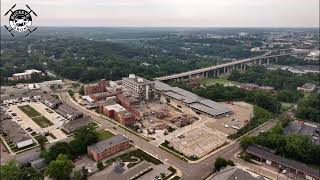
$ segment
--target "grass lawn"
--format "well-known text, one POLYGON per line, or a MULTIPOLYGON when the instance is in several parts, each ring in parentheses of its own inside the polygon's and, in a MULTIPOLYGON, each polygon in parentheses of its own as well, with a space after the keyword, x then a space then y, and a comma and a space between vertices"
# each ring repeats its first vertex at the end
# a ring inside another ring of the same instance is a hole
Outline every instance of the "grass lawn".
POLYGON ((235 85, 239 85, 240 83, 233 81, 231 81, 227 80, 227 77, 221 77, 219 78, 207 78, 200 81, 201 84, 209 86, 212 85, 219 84, 224 85, 224 84, 229 82, 235 85))
POLYGON ((38 116, 31 119, 42 128, 45 128, 53 125, 54 124, 45 117, 43 116, 38 116))
POLYGON ((38 116, 42 115, 41 114, 33 108, 31 106, 27 105, 23 106, 18 106, 18 108, 31 118, 38 116))
POLYGON ((45 142, 48 142, 48 139, 45 137, 41 135, 34 136, 34 138, 39 142, 40 139, 43 138, 45 139, 45 142))
POLYGON ((111 138, 113 135, 114 137, 114 134, 107 130, 103 130, 103 131, 98 132, 98 141, 100 141, 111 138))

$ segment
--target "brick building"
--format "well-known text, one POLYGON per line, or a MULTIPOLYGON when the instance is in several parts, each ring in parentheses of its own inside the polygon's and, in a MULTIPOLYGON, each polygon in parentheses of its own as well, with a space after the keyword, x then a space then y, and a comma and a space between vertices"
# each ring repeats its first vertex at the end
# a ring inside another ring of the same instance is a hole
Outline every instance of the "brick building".
POLYGON ((84 88, 84 94, 87 95, 93 94, 106 92, 106 87, 107 87, 109 83, 105 79, 101 79, 100 82, 99 82, 96 84, 85 85, 84 88))
POLYGON ((130 147, 129 140, 129 139, 121 135, 117 135, 105 140, 104 140, 92 145, 87 147, 87 150, 89 157, 96 161, 99 161, 104 159, 116 153, 127 149, 130 147))
POLYGON ((119 104, 120 104, 130 112, 132 113, 135 118, 136 119, 140 119, 142 117, 142 113, 138 111, 135 107, 136 106, 139 104, 139 100, 134 97, 133 97, 129 95, 122 94, 118 94, 117 97, 119 104))
POLYGON ((133 115, 123 107, 121 105, 117 104, 114 104, 110 105, 104 106, 102 111, 103 113, 104 114, 110 118, 117 120, 119 122, 124 125, 132 125, 135 121, 135 119, 133 115))

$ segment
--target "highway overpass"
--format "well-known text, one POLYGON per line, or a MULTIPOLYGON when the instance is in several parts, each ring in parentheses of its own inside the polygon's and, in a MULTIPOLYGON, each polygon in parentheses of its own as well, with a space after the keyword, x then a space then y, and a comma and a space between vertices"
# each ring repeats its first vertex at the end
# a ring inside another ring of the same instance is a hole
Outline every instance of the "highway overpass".
POLYGON ((241 60, 227 63, 213 66, 205 68, 198 69, 186 72, 171 75, 155 78, 155 80, 163 81, 176 80, 186 79, 194 77, 216 77, 226 73, 230 72, 234 69, 237 69, 246 70, 246 65, 251 64, 260 64, 260 65, 264 63, 268 64, 273 60, 277 61, 278 57, 294 55, 301 54, 308 54, 305 52, 296 52, 284 53, 276 55, 271 55, 271 52, 269 52, 263 55, 251 58, 241 60))

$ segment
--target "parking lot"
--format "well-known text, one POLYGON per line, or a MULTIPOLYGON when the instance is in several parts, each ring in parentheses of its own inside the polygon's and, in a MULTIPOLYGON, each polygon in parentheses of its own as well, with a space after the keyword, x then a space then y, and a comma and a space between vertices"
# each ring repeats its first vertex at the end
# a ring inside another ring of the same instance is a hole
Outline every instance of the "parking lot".
POLYGON ((37 134, 47 134, 46 138, 47 138, 49 142, 57 141, 63 139, 67 137, 59 128, 63 125, 63 123, 68 121, 62 117, 53 110, 49 108, 45 105, 40 102, 36 101, 32 102, 33 101, 26 101, 24 102, 20 102, 9 105, 5 109, 7 113, 11 115, 13 119, 11 120, 15 121, 32 136, 34 136, 37 134))
POLYGON ((250 104, 243 102, 234 102, 230 103, 220 103, 227 107, 233 111, 233 114, 226 117, 219 118, 214 121, 208 121, 206 124, 208 127, 230 135, 235 133, 241 128, 247 124, 253 116, 253 106, 250 104))

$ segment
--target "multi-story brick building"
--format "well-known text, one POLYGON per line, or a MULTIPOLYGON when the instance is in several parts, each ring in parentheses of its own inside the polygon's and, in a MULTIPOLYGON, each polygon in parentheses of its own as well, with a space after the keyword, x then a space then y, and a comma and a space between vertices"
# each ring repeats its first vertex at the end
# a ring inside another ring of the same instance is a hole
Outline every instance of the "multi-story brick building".
POLYGON ((117 97, 119 103, 130 112, 132 113, 135 118, 136 119, 140 119, 142 117, 142 113, 141 112, 137 110, 135 106, 137 106, 139 104, 139 100, 138 100, 135 98, 129 95, 122 94, 118 94, 117 97))
POLYGON ((129 77, 122 78, 122 81, 123 85, 130 93, 131 94, 140 100, 148 100, 153 98, 154 97, 155 89, 155 85, 153 81, 150 81, 141 77, 135 76, 134 74, 130 74, 129 77))
POLYGON ((102 160, 116 153, 127 149, 130 147, 129 140, 129 139, 121 135, 117 135, 105 140, 104 140, 92 145, 87 147, 87 151, 90 158, 91 157, 93 160, 98 161, 102 160))
POLYGON ((106 88, 108 85, 108 81, 104 80, 106 79, 101 79, 100 82, 99 82, 96 84, 85 85, 84 88, 84 94, 87 95, 93 94, 106 92, 107 91, 106 88))
POLYGON ((134 124, 135 120, 134 116, 123 107, 121 105, 117 104, 112 104, 103 107, 103 114, 104 114, 110 118, 112 118, 120 122, 121 124, 126 125, 130 125, 134 124))

